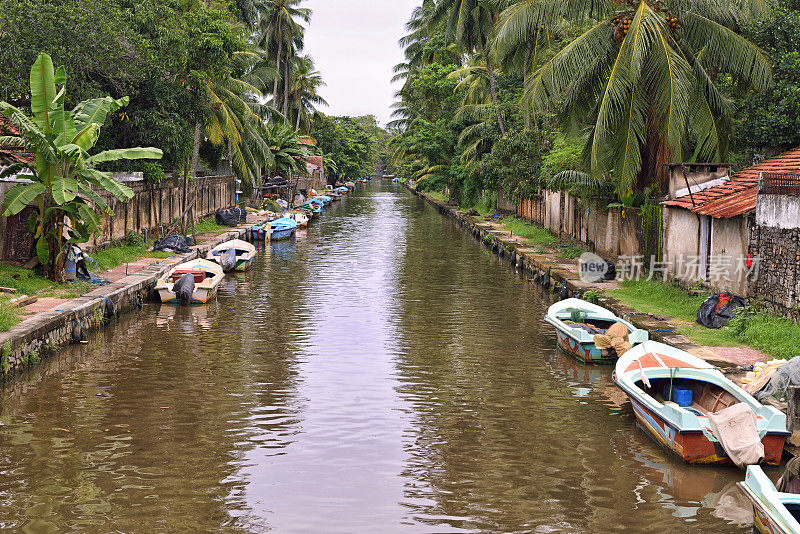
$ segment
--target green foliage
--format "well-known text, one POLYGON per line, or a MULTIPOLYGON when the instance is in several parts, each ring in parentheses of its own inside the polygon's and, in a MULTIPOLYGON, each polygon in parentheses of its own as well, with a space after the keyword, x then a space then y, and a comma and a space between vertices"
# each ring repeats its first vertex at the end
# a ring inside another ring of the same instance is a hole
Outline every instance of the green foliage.
POLYGON ((160 150, 153 148, 134 148, 107 150, 90 156, 89 152, 97 142, 100 130, 109 115, 128 104, 128 98, 116 99, 109 97, 92 99, 80 103, 71 111, 65 108, 66 90, 66 75, 63 67, 54 68, 51 57, 41 52, 30 71, 31 116, 7 102, 0 102, 0 109, 21 132, 20 137, 11 139, 36 153, 35 164, 26 165, 33 179, 30 184, 18 184, 8 191, 2 203, 2 215, 9 216, 19 213, 32 201, 38 206, 33 226, 35 230, 36 249, 46 277, 61 279, 63 268, 63 244, 87 242, 90 236, 100 231, 100 214, 112 214, 107 204, 92 188, 102 188, 123 202, 134 195, 128 187, 113 179, 109 173, 98 170, 100 164, 121 160, 159 159, 162 155, 160 150))
POLYGON ((139 244, 127 244, 114 246, 93 252, 91 256, 97 263, 96 270, 100 272, 108 270, 123 264, 132 262, 144 257, 161 258, 172 257, 172 253, 149 250, 148 244, 142 243, 139 244))
POLYGON ((229 227, 220 225, 216 223, 215 219, 213 216, 201 220, 200 222, 195 225, 195 231, 197 234, 201 234, 225 231, 229 229, 229 227))
POLYGON ((381 158, 385 159, 385 154, 389 139, 388 133, 378 126, 375 117, 370 115, 361 117, 335 117, 321 116, 317 122, 312 128, 310 134, 317 142, 317 147, 322 153, 325 161, 334 165, 328 167, 328 173, 337 178, 357 178, 372 175, 381 158))
POLYGON ((763 48, 770 57, 773 71, 773 85, 765 91, 746 95, 738 105, 735 130, 738 148, 751 152, 766 149, 788 150, 800 146, 800 116, 797 112, 800 107, 800 9, 795 2, 782 0, 772 15, 745 26, 745 35, 755 43, 763 48))
POLYGON ((660 261, 662 249, 663 213, 662 205, 648 202, 641 209, 641 213, 643 221, 643 235, 645 258, 649 267, 650 256, 655 256, 656 260, 660 261))
POLYGON ((548 230, 539 226, 516 217, 508 217, 502 220, 503 225, 516 236, 529 240, 531 244, 549 247, 554 246, 558 243, 558 239, 548 230))
POLYGON ((768 355, 789 360, 798 355, 800 343, 800 324, 787 318, 773 316, 765 311, 759 311, 752 308, 743 308, 730 321, 727 327, 735 338, 741 342, 764 352, 768 355))
POLYGON ((17 290, 19 294, 33 295, 43 290, 53 288, 56 284, 52 281, 44 278, 36 273, 32 270, 3 264, 0 264, 0 286, 13 288, 17 290))
POLYGON ((577 245, 573 244, 569 244, 565 246, 559 247, 559 256, 566 259, 574 259, 580 257, 587 250, 577 245))
POLYGON ((124 244, 128 246, 141 246, 145 244, 144 236, 138 232, 133 231, 129 230, 126 234, 123 240, 124 244))
POLYGON ((590 289, 582 295, 582 299, 586 301, 595 304, 599 304, 600 292, 594 289, 590 289))
MULTIPOLYGON (((10 299, 4 297, 0 297, 0 332, 7 331, 20 322, 21 318, 21 310, 9 302, 10 299)), ((6 365, 8 357, 3 350, 2 356, 6 365)), ((5 369, 5 364, 2 368, 5 369)))
POLYGON ((502 187, 505 194, 514 197, 521 196, 526 197, 538 192, 544 186, 538 179, 543 161, 543 156, 547 151, 550 145, 550 140, 540 133, 531 131, 514 131, 507 136, 495 142, 490 153, 483 157, 482 170, 485 176, 488 187, 492 188, 492 184, 498 184, 502 187))
MULTIPOLYGON (((4 344, 0 353, 0 369, 5 376, 8 372, 9 368, 9 361, 11 350, 11 341, 7 340, 4 344)), ((0 332, 5 329, 0 325, 0 332)), ((9 328, 5 328, 6 331, 9 328)))
POLYGON ((166 177, 163 168, 158 163, 148 162, 142 162, 141 167, 143 174, 144 179, 149 182, 158 184, 167 178, 166 177))
POLYGON ((657 280, 625 280, 620 282, 620 289, 612 290, 611 295, 640 311, 673 317, 686 321, 695 321, 700 306, 707 297, 691 295, 680 288, 657 280))

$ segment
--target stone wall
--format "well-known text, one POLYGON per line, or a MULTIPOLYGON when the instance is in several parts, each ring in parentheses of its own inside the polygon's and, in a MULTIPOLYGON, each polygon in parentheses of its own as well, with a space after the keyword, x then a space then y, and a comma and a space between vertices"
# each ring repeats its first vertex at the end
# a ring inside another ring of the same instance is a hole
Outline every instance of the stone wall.
POLYGON ((750 246, 748 251, 753 257, 758 256, 760 260, 758 278, 750 283, 750 295, 758 300, 772 312, 800 320, 800 228, 781 228, 753 223, 750 230, 750 246))

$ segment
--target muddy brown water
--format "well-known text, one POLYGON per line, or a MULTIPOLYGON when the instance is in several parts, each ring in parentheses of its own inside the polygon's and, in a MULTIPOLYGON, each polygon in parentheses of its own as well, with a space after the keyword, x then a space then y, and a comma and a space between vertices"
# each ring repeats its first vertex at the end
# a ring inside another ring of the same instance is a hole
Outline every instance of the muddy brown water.
POLYGON ((733 468, 684 467, 637 429, 628 401, 612 383, 609 368, 585 367, 557 352, 554 333, 542 319, 548 303, 536 288, 448 219, 400 187, 383 182, 366 186, 333 207, 295 240, 263 247, 251 272, 226 277, 215 303, 189 309, 150 305, 92 336, 88 344, 72 346, 3 388, 0 398, 0 529, 45 532, 743 532, 751 529, 750 508, 734 484, 744 476, 733 468))

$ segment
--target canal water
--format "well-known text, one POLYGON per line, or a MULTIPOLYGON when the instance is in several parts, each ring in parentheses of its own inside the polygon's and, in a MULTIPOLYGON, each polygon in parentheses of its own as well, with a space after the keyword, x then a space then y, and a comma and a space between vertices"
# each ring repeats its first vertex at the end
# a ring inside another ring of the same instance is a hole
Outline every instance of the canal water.
POLYGON ((610 369, 582 366, 557 352, 554 331, 541 320, 549 303, 536 288, 453 223, 402 188, 385 182, 369 184, 329 209, 294 241, 265 246, 250 272, 225 278, 216 303, 191 309, 149 305, 91 337, 88 344, 73 346, 2 389, 0 400, 0 529, 33 532, 743 532, 751 528, 750 508, 734 483, 744 476, 736 469, 687 467, 675 461, 636 427, 628 401, 611 382, 610 369))

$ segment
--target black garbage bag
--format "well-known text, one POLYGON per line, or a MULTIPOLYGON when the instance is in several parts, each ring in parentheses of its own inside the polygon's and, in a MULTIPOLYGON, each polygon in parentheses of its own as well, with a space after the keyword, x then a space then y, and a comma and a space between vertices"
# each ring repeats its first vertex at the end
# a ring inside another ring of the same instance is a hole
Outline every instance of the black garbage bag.
POLYGON ((760 402, 770 399, 778 401, 785 397, 789 386, 800 386, 800 357, 795 357, 779 367, 774 372, 766 386, 760 391, 753 396, 760 402))
POLYGON ((699 308, 696 321, 700 324, 709 328, 718 329, 726 325, 737 309, 746 305, 746 301, 741 297, 725 292, 711 295, 699 308))
POLYGON ((241 223, 246 221, 247 211, 236 206, 225 209, 218 209, 216 212, 215 217, 217 224, 228 226, 237 226, 241 223))
POLYGON ((178 253, 185 253, 190 251, 190 250, 185 237, 177 233, 173 233, 161 239, 156 241, 153 247, 153 251, 160 251, 178 253))
POLYGON ((604 260, 606 261, 607 268, 603 278, 604 281, 611 281, 616 279, 617 275, 614 263, 608 260, 604 260))
POLYGON ((195 282, 194 275, 191 273, 185 273, 173 286, 173 292, 175 293, 180 305, 187 306, 191 303, 191 299, 193 294, 195 282))

